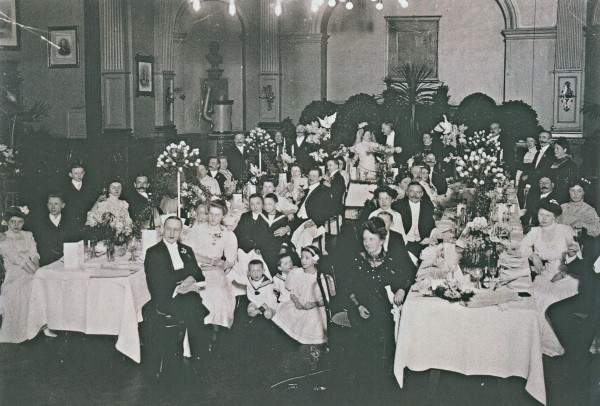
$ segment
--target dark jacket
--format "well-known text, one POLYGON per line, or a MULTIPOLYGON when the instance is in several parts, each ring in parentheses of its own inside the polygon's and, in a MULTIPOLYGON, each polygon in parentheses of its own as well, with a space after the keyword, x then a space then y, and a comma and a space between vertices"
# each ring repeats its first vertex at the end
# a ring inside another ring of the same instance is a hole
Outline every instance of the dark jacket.
MULTIPOLYGON (((434 213, 434 208, 432 203, 422 199, 420 202, 420 208, 418 228, 420 239, 428 238, 435 227, 435 222, 433 217, 434 213)), ((405 233, 408 234, 412 226, 412 214, 408 198, 398 200, 392 204, 392 208, 400 213, 402 217, 405 233)))
POLYGON ((247 146, 244 147, 244 154, 242 154, 238 148, 234 145, 225 151, 228 158, 228 168, 232 173, 234 178, 238 180, 247 172, 247 164, 246 162, 247 146))
POLYGON ((85 224, 87 217, 87 213, 93 206, 101 192, 94 190, 84 179, 81 189, 77 190, 69 178, 69 181, 62 189, 64 199, 65 207, 62 212, 66 219, 68 224, 72 225, 73 229, 83 237, 82 230, 85 224))
POLYGON ((129 192, 125 197, 126 202, 127 201, 129 205, 129 209, 128 209, 131 219, 135 221, 138 217, 150 203, 148 199, 142 195, 133 188, 129 192))
POLYGON ((290 156, 294 156, 303 173, 307 173, 311 167, 315 166, 315 160, 309 155, 314 151, 314 147, 306 141, 306 136, 303 141, 299 146, 297 143, 297 139, 295 138, 289 143, 286 146, 288 151, 287 152, 290 156), (293 155, 292 152, 292 145, 293 147, 293 155))
POLYGON ((151 296, 151 301, 156 308, 160 311, 167 314, 180 316, 184 313, 197 311, 197 309, 193 309, 182 308, 178 299, 181 296, 196 295, 192 292, 184 295, 179 295, 174 298, 172 296, 177 284, 191 275, 197 282, 205 280, 194 254, 192 248, 178 242, 178 250, 184 265, 184 269, 175 270, 167 247, 163 240, 161 241, 147 250, 144 265, 148 286, 151 296))
POLYGON ((66 242, 76 242, 77 236, 72 227, 68 223, 66 216, 62 215, 58 227, 51 221, 47 213, 43 218, 39 218, 35 223, 32 231, 36 242, 38 252, 40 256, 40 266, 44 266, 60 259, 63 255, 63 244, 66 242))
POLYGON ((254 249, 260 249, 262 240, 268 231, 268 224, 261 218, 259 213, 257 220, 253 219, 252 212, 244 212, 241 216, 239 221, 234 231, 238 241, 238 247, 245 252, 248 252, 254 249))
POLYGON ((215 176, 213 177, 209 169, 208 174, 208 175, 214 178, 218 182, 220 189, 221 194, 224 194, 225 192, 225 186, 224 184, 226 180, 226 178, 224 174, 220 172, 217 172, 215 176))
MULTIPOLYGON (((331 215, 331 207, 330 207, 332 198, 330 188, 319 184, 309 195, 307 190, 298 205, 300 211, 303 204, 306 204, 305 208, 309 219, 313 220, 317 227, 324 225, 331 215)), ((307 221, 296 217, 294 221, 294 226, 291 228, 295 229, 305 221, 307 221)))
POLYGON ((336 216, 342 214, 344 210, 344 195, 346 191, 346 186, 345 181, 343 177, 339 171, 337 171, 330 180, 330 190, 332 198, 331 203, 331 217, 336 216))

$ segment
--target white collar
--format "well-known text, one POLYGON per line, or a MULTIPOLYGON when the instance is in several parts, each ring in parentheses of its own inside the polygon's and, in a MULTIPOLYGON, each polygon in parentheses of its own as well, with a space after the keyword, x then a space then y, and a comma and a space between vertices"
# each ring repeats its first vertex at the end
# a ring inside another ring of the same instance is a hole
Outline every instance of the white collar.
POLYGON ((177 249, 177 242, 173 243, 169 243, 166 239, 163 238, 163 241, 167 247, 168 248, 173 249, 177 249))
POLYGON ((412 208, 413 207, 420 207, 420 201, 415 203, 415 202, 410 201, 412 200, 408 200, 408 201, 412 208))
POLYGON ((543 151, 545 151, 550 145, 551 144, 547 144, 549 145, 541 146, 540 150, 543 151))
POLYGON ((338 171, 339 173, 339 169, 337 169, 333 171, 334 172, 330 174, 330 178, 332 178, 338 171))
POLYGON ((314 190, 317 186, 319 186, 320 183, 316 183, 316 184, 311 185, 310 184, 308 188, 309 192, 314 190))
POLYGON ((251 214, 253 218, 253 220, 257 220, 259 216, 262 212, 258 213, 251 212, 251 214))
POLYGON ((219 172, 219 170, 211 170, 209 171, 210 173, 213 177, 217 175, 219 172))

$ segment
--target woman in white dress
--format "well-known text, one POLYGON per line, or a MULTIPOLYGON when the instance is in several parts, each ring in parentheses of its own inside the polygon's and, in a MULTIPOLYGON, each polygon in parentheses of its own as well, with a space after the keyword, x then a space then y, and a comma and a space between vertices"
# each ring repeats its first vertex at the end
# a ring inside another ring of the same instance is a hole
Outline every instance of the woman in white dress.
POLYGON ((290 165, 290 177, 289 182, 285 185, 279 185, 279 190, 278 188, 277 194, 289 199, 294 203, 298 203, 303 197, 304 189, 308 188, 308 179, 302 175, 301 169, 298 164, 295 163, 290 165))
POLYGON ((377 178, 378 165, 374 154, 380 150, 382 146, 375 141, 372 131, 367 127, 364 132, 361 141, 348 149, 355 154, 354 162, 358 161, 357 176, 359 180, 376 180, 377 178))
MULTIPOLYGON (((209 204, 208 222, 200 222, 194 225, 185 238, 184 242, 192 248, 205 277, 206 283, 206 288, 202 293, 203 303, 210 312, 205 319, 205 324, 212 324, 217 332, 219 326, 230 328, 233 322, 235 306, 235 295, 230 280, 225 276, 233 267, 237 259, 237 253, 238 245, 236 236, 221 223, 227 211, 226 206, 218 201, 214 201, 209 204)), ((217 338, 215 333, 213 339, 217 338)))
POLYGON ((573 296, 577 294, 579 281, 566 273, 565 257, 569 246, 574 244, 573 231, 568 225, 557 224, 556 219, 563 211, 556 201, 542 199, 539 204, 538 219, 541 226, 532 228, 530 232, 525 236, 519 245, 519 250, 523 256, 532 260, 537 276, 533 284, 533 295, 537 309, 540 327, 542 347, 543 353, 549 356, 555 356, 564 354, 564 350, 546 316, 546 311, 550 305, 573 296))
MULTIPOLYGON (((4 218, 8 225, 8 230, 0 236, 0 255, 3 259, 6 272, 5 279, 1 287, 0 296, 0 313, 2 317, 2 325, 0 329, 0 343, 19 343, 35 337, 39 331, 27 332, 27 323, 32 286, 34 275, 39 267, 39 257, 32 233, 22 230, 28 211, 26 207, 11 207, 6 210, 4 218)), ((43 332, 48 336, 57 336, 46 327, 43 332)))

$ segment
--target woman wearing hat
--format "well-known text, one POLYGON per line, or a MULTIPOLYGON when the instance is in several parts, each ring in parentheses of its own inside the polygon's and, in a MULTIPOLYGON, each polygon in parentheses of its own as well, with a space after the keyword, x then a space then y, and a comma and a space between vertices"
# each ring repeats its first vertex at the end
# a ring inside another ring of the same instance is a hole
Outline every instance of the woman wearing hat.
POLYGON ((561 207, 556 200, 540 199, 538 214, 539 227, 533 227, 529 233, 525 236, 519 245, 519 251, 525 257, 530 259, 533 264, 532 270, 537 274, 533 284, 533 295, 538 313, 543 353, 549 356, 563 355, 564 350, 546 316, 546 310, 553 304, 578 294, 578 280, 569 275, 567 265, 575 259, 580 248, 574 241, 572 227, 562 224, 558 224, 556 220, 562 213, 561 207))
POLYGON ((578 167, 571 155, 570 146, 569 141, 565 138, 557 138, 554 144, 554 152, 556 159, 550 169, 550 176, 555 185, 557 200, 561 203, 569 201, 569 188, 568 184, 573 180, 577 178, 578 167))
MULTIPOLYGON (((0 255, 4 260, 4 265, 6 269, 6 275, 0 291, 0 312, 3 318, 2 325, 0 329, 0 342, 7 343, 19 343, 35 337, 27 333, 27 321, 32 285, 35 273, 39 267, 39 256, 32 233, 22 229, 29 210, 25 207, 13 207, 8 208, 4 215, 4 221, 8 224, 8 229, 0 243, 0 255)), ((55 334, 45 327, 44 332, 47 336, 55 336, 55 334)))

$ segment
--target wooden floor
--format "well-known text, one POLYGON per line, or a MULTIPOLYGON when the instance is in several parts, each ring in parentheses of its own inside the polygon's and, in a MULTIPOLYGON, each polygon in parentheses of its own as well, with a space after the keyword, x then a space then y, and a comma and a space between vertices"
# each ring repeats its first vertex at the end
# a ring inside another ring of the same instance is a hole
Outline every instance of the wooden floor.
MULTIPOLYGON (((57 338, 47 338, 42 335, 24 344, 0 344, 0 405, 231 405, 345 404, 466 405, 536 405, 524 389, 525 380, 520 378, 497 379, 493 377, 467 376, 441 371, 437 385, 430 385, 431 371, 419 372, 407 371, 404 390, 394 387, 385 393, 372 393, 358 382, 351 382, 346 371, 336 369, 335 365, 325 365, 332 370, 272 387, 277 382, 314 371, 315 366, 309 349, 289 342, 274 353, 264 354, 261 358, 247 357, 243 331, 234 329, 220 333, 217 344, 204 360, 195 364, 177 360, 171 371, 157 380, 147 363, 136 364, 114 349, 115 338, 108 336, 86 336, 82 334, 60 332, 57 338), (360 394, 369 393, 369 401, 358 401, 360 394)), ((600 358, 587 353, 592 317, 582 319, 568 313, 556 322, 567 351, 562 357, 544 359, 548 405, 600 405, 600 358)))

